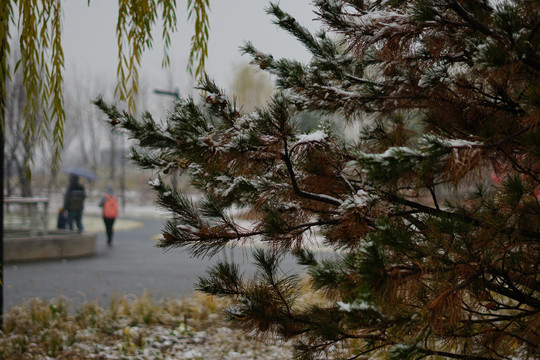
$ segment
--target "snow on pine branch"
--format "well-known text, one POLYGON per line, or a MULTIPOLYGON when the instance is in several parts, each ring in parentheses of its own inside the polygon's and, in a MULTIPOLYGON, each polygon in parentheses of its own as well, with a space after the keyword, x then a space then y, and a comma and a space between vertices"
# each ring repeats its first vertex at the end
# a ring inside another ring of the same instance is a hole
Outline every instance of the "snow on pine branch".
POLYGON ((371 11, 356 18, 357 23, 363 25, 371 25, 375 26, 381 24, 387 26, 398 27, 409 21, 409 14, 400 13, 396 11, 391 11, 379 10, 377 11, 371 11))
POLYGON ((342 301, 338 301, 337 304, 339 306, 339 310, 345 312, 351 312, 356 310, 359 311, 366 311, 370 310, 371 311, 380 312, 380 311, 376 306, 371 303, 366 302, 361 300, 357 300, 353 303, 347 303, 342 301))
POLYGON ((345 90, 334 86, 320 86, 321 89, 330 91, 330 92, 345 98, 350 98, 352 99, 362 97, 358 92, 350 91, 345 90))
POLYGON ((399 146, 401 147, 391 147, 387 149, 384 153, 376 154, 360 152, 360 157, 383 163, 387 163, 394 159, 402 158, 405 156, 408 158, 412 157, 417 158, 422 158, 426 155, 421 151, 417 149, 413 149, 409 147, 399 146))
POLYGON ((458 149, 469 149, 481 147, 485 144, 477 141, 473 141, 462 139, 454 139, 442 138, 437 136, 433 134, 426 134, 421 138, 421 143, 430 144, 436 144, 447 148, 458 149))
POLYGON ((456 184, 474 167, 480 166, 482 161, 480 149, 487 146, 481 142, 462 139, 450 139, 427 133, 418 139, 414 147, 400 146, 390 147, 382 153, 368 153, 361 151, 356 152, 358 165, 362 168, 362 172, 366 174, 374 181, 387 181, 391 177, 396 181, 406 181, 413 173, 424 174, 436 174, 438 181, 449 182, 456 184))
POLYGON ((322 130, 318 130, 308 134, 302 134, 298 135, 298 138, 296 142, 291 146, 290 151, 293 151, 295 148, 307 145, 314 143, 323 143, 328 137, 329 139, 329 135, 322 130))
POLYGON ((373 10, 363 13, 350 14, 349 18, 353 26, 359 27, 365 31, 369 29, 373 30, 369 32, 374 39, 377 39, 385 35, 387 30, 391 30, 397 32, 405 31, 410 21, 410 15, 408 14, 395 11, 379 10, 373 10), (375 29, 380 29, 377 31, 372 31, 375 29))
POLYGON ((374 201, 378 199, 378 195, 368 193, 364 190, 358 190, 355 194, 345 199, 339 209, 340 212, 344 212, 354 208, 363 208, 369 205, 369 203, 374 201))
POLYGON ((465 140, 463 139, 450 139, 440 138, 433 134, 429 134, 423 136, 418 142, 419 147, 417 149, 404 146, 396 147, 390 147, 384 152, 379 154, 361 153, 361 157, 371 159, 376 161, 385 162, 398 158, 402 158, 403 156, 419 158, 424 158, 432 145, 436 145, 451 149, 470 149, 483 146, 481 142, 465 140))

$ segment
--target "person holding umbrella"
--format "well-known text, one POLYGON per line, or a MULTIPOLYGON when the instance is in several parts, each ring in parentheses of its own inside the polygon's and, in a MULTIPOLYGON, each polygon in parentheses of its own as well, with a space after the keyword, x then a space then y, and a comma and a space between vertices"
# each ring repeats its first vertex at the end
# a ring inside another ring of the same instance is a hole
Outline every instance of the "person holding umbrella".
POLYGON ((67 213, 67 217, 66 222, 69 229, 73 231, 73 221, 75 221, 79 233, 83 232, 82 218, 82 214, 84 206, 84 200, 86 196, 85 190, 83 185, 79 183, 79 177, 83 177, 92 180, 97 180, 98 178, 93 172, 85 168, 76 166, 63 169, 63 172, 70 175, 70 181, 64 197, 64 209, 67 213))
POLYGON ((95 173, 90 170, 83 167, 73 166, 74 167, 69 167, 62 170, 62 172, 63 172, 70 175, 74 175, 74 176, 86 178, 92 181, 94 181, 98 179, 98 178, 95 173))
POLYGON ((79 183, 79 177, 75 175, 71 174, 69 184, 64 197, 64 211, 67 211, 67 218, 66 220, 69 230, 74 230, 73 222, 75 221, 79 233, 82 233, 83 229, 82 220, 82 214, 84 206, 84 201, 86 196, 85 189, 83 185, 79 183))

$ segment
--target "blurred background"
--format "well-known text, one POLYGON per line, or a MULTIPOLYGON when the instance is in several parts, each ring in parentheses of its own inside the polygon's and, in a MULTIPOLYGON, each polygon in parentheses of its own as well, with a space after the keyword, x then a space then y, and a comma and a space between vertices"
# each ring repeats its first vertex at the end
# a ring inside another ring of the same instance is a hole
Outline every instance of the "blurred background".
MULTIPOLYGON (((117 41, 114 35, 117 18, 117 2, 93 0, 88 7, 88 1, 63 1, 63 42, 65 58, 64 89, 66 118, 64 144, 60 157, 61 161, 57 169, 51 168, 53 144, 46 139, 25 144, 22 118, 26 99, 21 71, 16 72, 8 84, 8 101, 6 108, 5 196, 44 197, 49 198, 49 211, 54 212, 61 203, 62 196, 68 183, 68 175, 61 170, 73 166, 83 166, 98 175, 98 181, 82 180, 88 193, 87 204, 98 202, 106 186, 111 185, 119 197, 122 211, 126 211, 127 202, 137 206, 153 204, 153 195, 146 183, 156 175, 136 168, 126 159, 132 142, 123 134, 111 131, 105 121, 105 116, 90 102, 98 96, 102 96, 110 103, 115 103, 114 90, 116 83, 117 55, 117 41)), ((278 29, 266 13, 267 0, 235 0, 226 2, 211 2, 209 52, 205 70, 246 112, 264 104, 274 91, 271 77, 249 65, 250 58, 241 54, 239 48, 246 41, 251 41, 262 51, 273 54, 276 58, 285 57, 308 62, 308 52, 290 35, 278 29)), ((163 49, 159 27, 155 26, 154 47, 143 55, 140 73, 140 87, 137 99, 137 114, 147 110, 157 119, 164 119, 173 106, 174 98, 190 96, 199 97, 193 89, 197 81, 186 71, 189 54, 189 43, 193 30, 185 12, 185 0, 177 4, 178 30, 172 37, 170 53, 171 63, 169 68, 162 68, 163 49)), ((281 6, 309 29, 315 30, 314 14, 308 1, 282 0, 281 6)), ((12 42, 11 66, 15 67, 20 55, 17 42, 12 42)), ((175 179, 182 190, 191 191, 184 176, 175 179)))

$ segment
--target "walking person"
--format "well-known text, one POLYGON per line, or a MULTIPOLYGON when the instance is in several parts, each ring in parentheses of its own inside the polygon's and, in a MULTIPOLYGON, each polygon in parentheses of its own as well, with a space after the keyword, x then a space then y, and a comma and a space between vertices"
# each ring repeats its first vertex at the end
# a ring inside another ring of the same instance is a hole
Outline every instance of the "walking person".
POLYGON ((103 218, 106 230, 107 240, 107 245, 112 247, 113 237, 113 226, 116 219, 118 215, 118 204, 116 196, 113 194, 113 190, 112 186, 108 186, 105 191, 105 193, 99 205, 103 211, 103 218))
POLYGON ((67 217, 66 222, 69 230, 73 230, 74 228, 73 222, 75 222, 77 226, 79 233, 82 233, 83 229, 82 218, 82 214, 84 206, 84 201, 86 196, 85 189, 83 185, 79 183, 79 177, 71 174, 68 187, 64 196, 64 210, 67 211, 67 217))

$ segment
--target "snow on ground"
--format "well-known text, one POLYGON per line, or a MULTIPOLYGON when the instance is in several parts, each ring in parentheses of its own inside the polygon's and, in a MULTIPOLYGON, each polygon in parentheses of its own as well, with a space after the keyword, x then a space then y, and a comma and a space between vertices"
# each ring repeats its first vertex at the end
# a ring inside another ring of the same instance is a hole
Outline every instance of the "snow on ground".
POLYGON ((222 320, 221 316, 224 304, 199 294, 189 299, 169 301, 159 305, 144 297, 131 301, 120 299, 107 310, 90 303, 81 306, 75 315, 69 314, 66 307, 59 299, 48 304, 38 299, 33 299, 30 303, 14 307, 6 314, 4 332, 0 332, 0 358, 5 360, 26 359, 70 359, 74 360, 91 359, 154 359, 199 359, 244 360, 253 359, 266 360, 291 358, 291 345, 271 337, 262 339, 230 327, 222 320))

